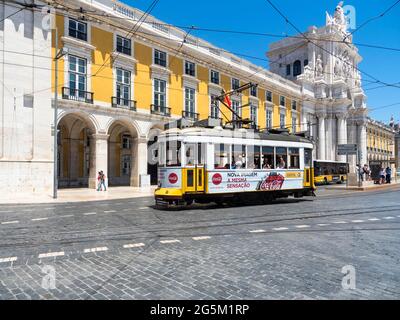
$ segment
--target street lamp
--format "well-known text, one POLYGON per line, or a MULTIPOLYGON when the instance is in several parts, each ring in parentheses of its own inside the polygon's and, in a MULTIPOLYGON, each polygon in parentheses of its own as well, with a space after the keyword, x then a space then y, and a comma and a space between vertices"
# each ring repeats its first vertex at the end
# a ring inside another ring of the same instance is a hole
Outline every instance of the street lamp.
POLYGON ((55 87, 54 93, 55 91, 54 98, 54 128, 53 132, 54 136, 54 162, 53 183, 53 198, 55 199, 57 198, 58 182, 58 134, 57 130, 58 108, 58 60, 68 54, 68 50, 63 48, 59 49, 58 46, 58 30, 56 27, 55 32, 55 49, 56 55, 54 59, 55 65, 55 84, 54 89, 55 87))

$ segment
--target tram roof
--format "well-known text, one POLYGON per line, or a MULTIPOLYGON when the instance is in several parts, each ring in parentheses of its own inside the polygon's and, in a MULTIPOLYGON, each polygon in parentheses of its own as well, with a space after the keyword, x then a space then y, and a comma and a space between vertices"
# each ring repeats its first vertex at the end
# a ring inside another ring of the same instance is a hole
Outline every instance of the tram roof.
POLYGON ((174 136, 199 136, 222 137, 227 137, 247 139, 261 140, 278 141, 293 142, 304 143, 312 143, 312 141, 302 136, 292 134, 288 133, 282 133, 260 132, 255 131, 246 129, 237 129, 233 130, 229 129, 217 128, 191 127, 182 129, 176 128, 172 128, 165 131, 159 136, 169 137, 174 136))

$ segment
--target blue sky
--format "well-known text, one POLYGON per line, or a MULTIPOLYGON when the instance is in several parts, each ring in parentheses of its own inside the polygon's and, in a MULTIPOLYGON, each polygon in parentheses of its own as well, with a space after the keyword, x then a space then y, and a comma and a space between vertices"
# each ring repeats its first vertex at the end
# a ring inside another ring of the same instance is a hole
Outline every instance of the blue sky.
MULTIPOLYGON (((151 14, 164 22, 180 26, 195 26, 201 28, 221 29, 294 35, 296 31, 279 16, 265 0, 242 1, 212 0, 191 1, 187 0, 160 0, 151 14)), ((321 26, 325 24, 325 10, 332 14, 339 0, 306 0, 300 1, 286 0, 272 1, 300 30, 305 31, 311 25, 321 26)), ((362 44, 370 44, 396 48, 400 48, 400 3, 382 18, 372 21, 355 33, 353 41, 362 44)), ((364 57, 359 69, 387 83, 395 83, 400 82, 400 51, 390 51, 359 46, 359 52, 364 57)), ((278 38, 198 31, 194 31, 193 34, 229 51, 264 58, 269 44, 278 38)), ((389 87, 372 90, 366 89, 381 86, 363 81, 368 99, 368 107, 372 109, 395 103, 399 103, 395 106, 373 110, 369 113, 375 119, 387 122, 393 113, 396 121, 400 119, 400 88, 389 87)), ((356 10, 356 23, 357 27, 369 19, 378 15, 383 12, 393 4, 396 0, 351 0, 344 4, 354 6, 356 10)), ((145 11, 152 1, 148 0, 122 0, 127 4, 145 11)), ((249 59, 254 63, 267 67, 267 62, 249 59)), ((363 75, 363 79, 370 80, 367 76, 363 75)))

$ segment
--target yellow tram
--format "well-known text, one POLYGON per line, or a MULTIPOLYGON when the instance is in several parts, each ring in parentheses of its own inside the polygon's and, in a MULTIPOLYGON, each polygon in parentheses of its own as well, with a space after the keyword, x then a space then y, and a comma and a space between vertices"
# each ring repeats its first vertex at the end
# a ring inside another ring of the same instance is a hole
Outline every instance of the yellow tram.
POLYGON ((156 206, 164 208, 185 206, 194 203, 237 203, 261 201, 265 203, 277 198, 293 196, 297 198, 314 194, 315 189, 312 153, 313 143, 303 135, 295 135, 284 129, 259 132, 247 129, 225 129, 221 127, 194 126, 185 128, 171 128, 161 133, 158 140, 159 160, 159 184, 155 194, 156 206))

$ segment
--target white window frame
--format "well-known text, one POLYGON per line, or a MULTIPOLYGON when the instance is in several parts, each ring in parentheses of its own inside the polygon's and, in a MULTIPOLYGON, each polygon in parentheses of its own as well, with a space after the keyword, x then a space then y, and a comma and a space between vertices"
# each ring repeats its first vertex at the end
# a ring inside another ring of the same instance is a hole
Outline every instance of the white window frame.
POLYGON ((211 118, 219 119, 220 117, 220 102, 216 100, 217 106, 218 104, 217 113, 218 111, 217 117, 212 117, 212 107, 213 109, 212 101, 213 101, 212 97, 215 96, 213 97, 218 97, 218 94, 214 94, 212 93, 210 94, 209 103, 209 107, 210 105, 209 109, 210 113, 209 113, 211 118))
POLYGON ((266 128, 268 129, 272 129, 273 127, 273 108, 268 108, 267 106, 266 111, 266 128), (268 115, 270 112, 270 119, 268 119, 268 115), (270 127, 268 124, 269 120, 270 122, 270 127))
MULTIPOLYGON (((90 80, 89 82, 90 79, 88 74, 89 68, 88 60, 84 57, 71 53, 65 56, 67 63, 67 72, 65 72, 65 82, 63 83, 67 84, 67 86, 71 91, 70 82, 70 57, 72 56, 78 59, 81 59, 86 61, 85 74, 85 92, 92 92, 89 90, 90 80)), ((76 74, 81 74, 78 72, 72 72, 76 74)), ((74 88, 72 88, 76 90, 78 89, 74 88)))
POLYGON ((190 86, 185 86, 184 89, 184 110, 185 112, 189 112, 194 114, 196 113, 197 105, 196 100, 197 102, 197 90, 194 88, 190 86), (186 95, 186 90, 192 90, 194 94, 193 95, 193 111, 188 110, 186 107, 187 98, 186 95))
POLYGON ((196 78, 197 76, 197 64, 189 60, 184 60, 183 63, 183 69, 184 67, 183 73, 184 75, 196 78), (186 73, 186 66, 187 62, 188 64, 192 64, 194 67, 194 75, 193 75, 186 73))
POLYGON ((155 78, 152 79, 152 84, 153 82, 152 89, 152 104, 155 105, 155 81, 161 81, 165 82, 165 106, 158 106, 161 107, 168 108, 168 81, 167 81, 164 79, 155 77, 155 78))
POLYGON ((250 102, 250 120, 254 121, 253 120, 252 117, 254 114, 255 118, 254 124, 257 126, 258 124, 258 104, 257 104, 254 102, 250 102), (255 110, 255 113, 252 112, 255 110))
MULTIPOLYGON (((242 116, 242 110, 240 101, 238 100, 233 99, 232 102, 232 110, 236 112, 241 118, 242 116), (237 109, 236 111, 236 106, 235 106, 237 103, 237 109)), ((236 117, 236 116, 233 112, 232 114, 232 120, 237 120, 236 117)))
POLYGON ((165 68, 167 69, 169 64, 168 61, 169 55, 168 57, 168 52, 162 49, 154 47, 152 51, 152 57, 153 65, 157 66, 161 68, 165 68), (165 55, 166 65, 164 66, 161 65, 156 63, 155 58, 156 51, 160 52, 165 53, 165 55))
POLYGON ((232 90, 236 90, 238 88, 234 88, 233 84, 234 82, 234 80, 238 82, 238 87, 240 87, 240 79, 235 78, 231 78, 231 88, 232 90))
POLYGON ((118 79, 117 75, 118 71, 118 69, 123 71, 124 72, 129 72, 130 76, 130 81, 129 88, 130 86, 129 94, 130 96, 128 100, 134 100, 133 95, 134 94, 133 87, 134 87, 133 83, 134 73, 130 70, 118 65, 116 65, 114 69, 114 96, 118 98, 117 94, 118 90, 117 89, 118 79))
POLYGON ((216 70, 210 69, 210 74, 209 83, 211 83, 211 84, 220 86, 221 84, 221 74, 220 72, 216 70), (213 82, 212 81, 212 75, 213 71, 214 73, 218 73, 218 84, 217 84, 213 82))
POLYGON ((69 20, 71 19, 76 21, 80 21, 78 17, 70 16, 64 18, 64 36, 74 40, 89 44, 91 44, 92 39, 91 28, 92 25, 91 22, 87 21, 83 22, 86 24, 87 28, 87 39, 86 41, 76 38, 69 36, 69 20))
POLYGON ((115 33, 114 36, 114 49, 118 54, 122 54, 122 55, 130 57, 134 57, 134 43, 133 39, 130 38, 119 33, 115 33), (129 55, 125 53, 119 52, 117 49, 118 41, 118 37, 120 37, 124 39, 129 40, 131 45, 131 54, 129 55))

